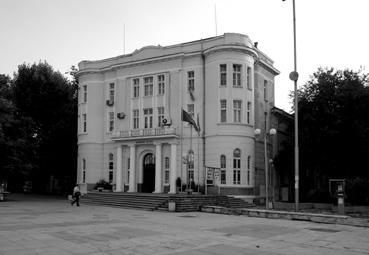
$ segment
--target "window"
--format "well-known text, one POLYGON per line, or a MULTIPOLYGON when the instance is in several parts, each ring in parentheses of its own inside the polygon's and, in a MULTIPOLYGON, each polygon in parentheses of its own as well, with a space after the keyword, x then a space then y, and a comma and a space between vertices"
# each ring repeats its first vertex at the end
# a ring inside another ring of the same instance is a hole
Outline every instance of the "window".
POLYGON ((127 158, 127 183, 129 183, 129 181, 130 179, 129 180, 130 176, 129 178, 130 174, 130 158, 127 158))
POLYGON ((248 156, 247 161, 247 185, 250 185, 250 174, 251 160, 251 156, 248 156))
POLYGON ((109 100, 112 102, 114 102, 115 89, 115 85, 114 83, 110 83, 109 86, 109 100))
POLYGON ((237 64, 233 64, 233 86, 241 86, 241 65, 237 64))
POLYGON ((87 131, 87 114, 82 114, 83 118, 83 132, 86 133, 87 131))
POLYGON ((187 111, 194 120, 194 104, 188 104, 187 107, 187 111))
POLYGON ((220 100, 220 122, 224 123, 227 122, 227 100, 220 100))
POLYGON ((233 153, 233 184, 240 184, 240 175, 241 163, 240 165, 241 159, 241 151, 239 149, 235 149, 233 153))
POLYGON ((163 95, 165 92, 165 76, 163 75, 158 75, 158 93, 159 95, 163 95))
POLYGON ((221 180, 221 184, 226 184, 226 157, 225 155, 221 155, 220 160, 221 180))
POLYGON ((264 100, 267 101, 268 101, 268 84, 267 80, 264 80, 264 100))
POLYGON ((251 74, 251 67, 247 67, 247 87, 248 89, 252 89, 252 82, 251 77, 252 79, 251 74))
POLYGON ((86 179, 86 159, 82 159, 82 183, 85 183, 86 179))
POLYGON ((84 85, 83 88, 83 103, 87 103, 87 85, 84 85))
POLYGON ((227 80, 227 65, 225 64, 221 64, 220 67, 220 85, 222 86, 226 86, 227 80))
POLYGON ((152 128, 153 126, 153 109, 151 108, 146 108, 142 111, 144 111, 144 128, 152 128))
POLYGON ((133 129, 138 129, 139 127, 139 111, 140 110, 136 109, 134 110, 133 111, 133 129))
POLYGON ((194 82, 195 80, 194 75, 194 71, 189 71, 188 73, 187 71, 188 85, 188 90, 190 91, 194 91, 195 87, 193 86, 195 85, 194 82))
POLYGON ((109 112, 108 119, 108 132, 112 132, 114 129, 114 112, 109 112))
POLYGON ((144 80, 144 96, 152 96, 153 94, 153 78, 152 76, 150 77, 145 77, 144 80))
POLYGON ((170 161, 169 157, 165 157, 165 171, 164 182, 165 184, 169 184, 170 168, 170 161))
POLYGON ((139 80, 140 79, 136 78, 134 79, 133 80, 133 97, 135 98, 139 97, 139 80))
POLYGON ((246 118, 247 120, 247 124, 250 124, 251 120, 251 102, 247 102, 247 114, 246 118))
POLYGON ((109 183, 112 183, 113 181, 113 176, 114 164, 113 159, 114 161, 114 156, 111 152, 109 155, 108 167, 109 177, 108 181, 109 179, 109 183))
POLYGON ((233 117, 233 121, 236 123, 241 123, 242 107, 242 101, 240 100, 233 100, 233 113, 234 111, 233 117))
POLYGON ((164 107, 159 107, 157 108, 158 112, 158 127, 163 127, 164 111, 164 107))

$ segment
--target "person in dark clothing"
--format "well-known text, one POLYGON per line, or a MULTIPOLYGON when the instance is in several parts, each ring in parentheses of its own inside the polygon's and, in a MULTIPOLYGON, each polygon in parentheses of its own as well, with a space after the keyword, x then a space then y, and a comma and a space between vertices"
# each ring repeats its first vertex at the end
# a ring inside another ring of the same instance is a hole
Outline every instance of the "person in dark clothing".
POLYGON ((80 192, 78 185, 76 185, 73 190, 73 201, 71 203, 72 207, 75 202, 78 207, 79 205, 79 201, 81 193, 80 192))

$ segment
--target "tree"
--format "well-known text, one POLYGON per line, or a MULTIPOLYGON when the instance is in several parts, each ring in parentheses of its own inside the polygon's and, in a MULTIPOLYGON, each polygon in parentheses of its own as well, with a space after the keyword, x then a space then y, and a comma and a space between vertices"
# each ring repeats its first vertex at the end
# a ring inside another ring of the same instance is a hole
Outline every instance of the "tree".
POLYGON ((301 197, 307 199, 313 192, 328 193, 328 178, 345 178, 349 179, 354 177, 369 178, 366 161, 369 156, 369 86, 368 75, 358 71, 344 70, 324 69, 320 68, 302 88, 298 91, 299 103, 300 161, 301 197))
POLYGON ((24 169, 24 175, 34 182, 33 187, 36 191, 44 192, 50 181, 50 175, 64 182, 66 178, 73 182, 75 178, 75 170, 77 150, 77 113, 76 86, 62 75, 45 62, 31 65, 27 64, 20 65, 17 72, 14 77, 12 84, 13 101, 15 106, 15 119, 26 132, 22 133, 22 138, 25 142, 23 145, 24 150, 33 152, 24 155, 24 157, 17 159, 23 162, 28 162, 28 168, 24 169))

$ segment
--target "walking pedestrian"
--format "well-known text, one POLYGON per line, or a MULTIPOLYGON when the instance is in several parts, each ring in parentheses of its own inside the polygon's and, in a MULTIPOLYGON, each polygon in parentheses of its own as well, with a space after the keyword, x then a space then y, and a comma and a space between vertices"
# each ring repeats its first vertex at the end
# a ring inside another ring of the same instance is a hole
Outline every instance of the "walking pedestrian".
POLYGON ((78 184, 77 183, 73 190, 73 201, 71 203, 72 207, 75 202, 78 207, 79 205, 79 199, 81 194, 79 188, 78 184))

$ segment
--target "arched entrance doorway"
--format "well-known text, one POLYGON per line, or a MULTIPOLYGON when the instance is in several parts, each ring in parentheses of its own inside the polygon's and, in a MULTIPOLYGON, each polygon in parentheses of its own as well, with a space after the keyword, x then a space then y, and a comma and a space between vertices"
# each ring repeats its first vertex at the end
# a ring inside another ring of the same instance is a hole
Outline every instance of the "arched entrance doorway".
POLYGON ((151 153, 149 153, 145 155, 143 159, 143 183, 142 192, 148 193, 152 193, 154 191, 155 187, 155 159, 153 154, 151 153))

